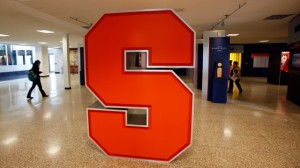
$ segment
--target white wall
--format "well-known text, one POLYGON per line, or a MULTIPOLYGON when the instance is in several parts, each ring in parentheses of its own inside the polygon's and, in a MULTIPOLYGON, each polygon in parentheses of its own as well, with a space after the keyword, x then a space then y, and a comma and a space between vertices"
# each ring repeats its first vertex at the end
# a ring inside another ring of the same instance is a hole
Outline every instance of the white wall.
POLYGON ((7 66, 0 66, 0 73, 4 72, 8 72, 23 71, 28 70, 32 68, 32 65, 9 65, 7 66))

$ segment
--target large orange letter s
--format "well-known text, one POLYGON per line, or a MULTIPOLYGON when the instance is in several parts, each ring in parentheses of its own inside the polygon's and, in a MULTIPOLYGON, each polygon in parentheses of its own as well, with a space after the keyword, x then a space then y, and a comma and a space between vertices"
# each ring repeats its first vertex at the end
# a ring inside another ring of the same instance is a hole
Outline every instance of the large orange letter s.
POLYGON ((88 108, 88 118, 89 136, 107 155, 161 161, 171 161, 191 145, 192 124, 193 116, 193 93, 180 79, 172 70, 148 70, 152 68, 189 67, 194 67, 195 41, 195 34, 179 17, 170 10, 165 10, 161 11, 151 11, 105 14, 88 33, 85 38, 86 62, 86 80, 87 86, 91 91, 105 107, 100 109, 94 108, 88 108), (126 65, 126 53, 135 52, 140 52, 147 53, 147 70, 127 70, 126 65), (143 126, 131 125, 127 124, 127 109, 146 109, 147 117, 147 124, 143 126))

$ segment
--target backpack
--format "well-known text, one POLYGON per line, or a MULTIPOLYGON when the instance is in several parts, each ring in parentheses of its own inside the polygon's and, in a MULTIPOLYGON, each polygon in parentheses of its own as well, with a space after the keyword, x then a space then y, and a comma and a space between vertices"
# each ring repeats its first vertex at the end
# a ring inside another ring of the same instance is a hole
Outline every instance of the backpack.
POLYGON ((37 75, 33 73, 32 69, 28 71, 28 78, 30 81, 34 81, 37 77, 37 75))

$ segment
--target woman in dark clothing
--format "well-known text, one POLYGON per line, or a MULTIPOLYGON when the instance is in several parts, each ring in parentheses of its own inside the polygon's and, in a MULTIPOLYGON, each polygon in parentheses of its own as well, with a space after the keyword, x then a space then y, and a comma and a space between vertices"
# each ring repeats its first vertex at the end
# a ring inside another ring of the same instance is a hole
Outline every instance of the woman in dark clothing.
POLYGON ((48 96, 44 91, 42 88, 41 82, 40 79, 40 73, 43 73, 39 71, 40 61, 38 60, 36 60, 33 65, 32 69, 31 69, 36 76, 37 76, 36 79, 33 80, 32 86, 29 91, 27 95, 27 96, 28 99, 32 99, 34 97, 31 97, 31 93, 33 89, 34 89, 37 84, 38 86, 40 91, 43 97, 48 97, 48 96))

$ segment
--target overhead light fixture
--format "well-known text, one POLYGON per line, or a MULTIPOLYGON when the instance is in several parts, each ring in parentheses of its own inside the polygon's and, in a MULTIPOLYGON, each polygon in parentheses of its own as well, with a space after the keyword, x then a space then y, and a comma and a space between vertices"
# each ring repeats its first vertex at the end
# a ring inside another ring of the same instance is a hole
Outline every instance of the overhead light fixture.
POLYGON ((231 37, 238 36, 240 34, 228 34, 225 36, 231 37))
POLYGON ((226 26, 225 25, 224 21, 222 21, 221 24, 222 27, 226 26))
POLYGON ((219 25, 221 25, 223 28, 225 24, 224 21, 226 20, 235 13, 239 10, 244 6, 246 5, 246 2, 242 3, 244 4, 239 4, 238 8, 231 12, 231 13, 224 15, 224 18, 219 21, 214 25, 212 26, 211 30, 215 30, 213 29, 215 28, 219 25))
POLYGON ((258 42, 262 43, 266 43, 270 41, 271 40, 262 40, 258 42))
POLYGON ((47 42, 37 42, 40 44, 47 44, 47 42))
POLYGON ((70 17, 70 19, 74 20, 81 23, 85 24, 86 25, 81 27, 87 29, 88 29, 94 24, 90 23, 87 23, 78 19, 76 16, 76 18, 70 17))
POLYGON ((1 34, 0 33, 0 37, 6 37, 11 35, 1 34))
POLYGON ((37 30, 37 32, 48 34, 54 33, 54 31, 44 30, 37 30))

